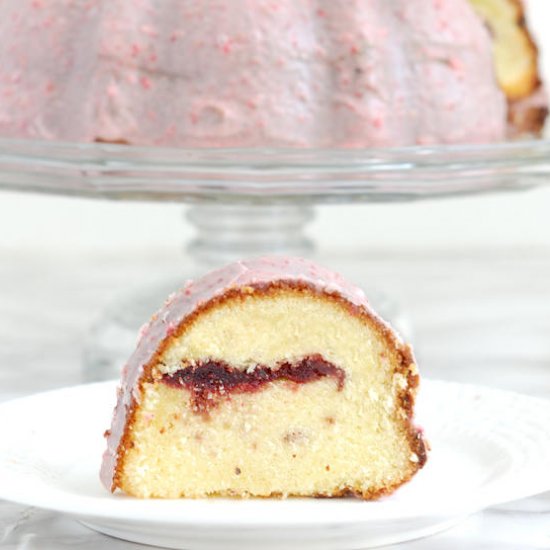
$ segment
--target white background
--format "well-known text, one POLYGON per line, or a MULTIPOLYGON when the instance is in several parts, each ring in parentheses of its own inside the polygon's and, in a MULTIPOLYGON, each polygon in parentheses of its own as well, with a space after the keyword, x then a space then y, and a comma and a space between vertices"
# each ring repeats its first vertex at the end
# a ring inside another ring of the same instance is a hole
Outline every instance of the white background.
MULTIPOLYGON (((310 227, 310 232, 322 247, 341 250, 353 246, 368 250, 385 249, 421 248, 459 250, 466 247, 497 248, 509 245, 547 248, 550 244, 550 187, 527 192, 405 204, 346 206, 327 206, 319 208, 317 219, 310 227)), ((182 220, 183 206, 175 204, 118 203, 0 192, 0 248, 31 249, 77 248, 82 249, 144 248, 159 245, 179 250, 192 231, 182 220)), ((550 83, 550 0, 529 0, 531 25, 542 49, 544 73, 550 83)))

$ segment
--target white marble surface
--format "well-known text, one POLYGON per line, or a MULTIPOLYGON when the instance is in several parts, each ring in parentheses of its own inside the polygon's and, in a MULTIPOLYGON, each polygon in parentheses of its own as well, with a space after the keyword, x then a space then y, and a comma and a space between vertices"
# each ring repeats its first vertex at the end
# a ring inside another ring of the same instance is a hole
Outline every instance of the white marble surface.
MULTIPOLYGON (((403 305, 414 328, 414 339, 423 375, 496 386, 550 398, 550 249, 512 249, 467 251, 449 254, 443 251, 357 254, 353 261, 334 254, 323 257, 365 288, 382 288, 403 305)), ((63 253, 28 248, 20 250, 0 249, 0 400, 57 387, 76 384, 90 378, 81 361, 88 329, 106 305, 130 286, 135 287, 178 274, 185 263, 172 249, 113 253, 63 253)), ((478 514, 446 532, 431 538, 400 545, 403 549, 533 549, 550 548, 550 497, 545 495, 478 514)), ((0 548, 27 549, 87 548, 110 549, 140 547, 94 533, 70 519, 52 513, 0 501, 0 548)))

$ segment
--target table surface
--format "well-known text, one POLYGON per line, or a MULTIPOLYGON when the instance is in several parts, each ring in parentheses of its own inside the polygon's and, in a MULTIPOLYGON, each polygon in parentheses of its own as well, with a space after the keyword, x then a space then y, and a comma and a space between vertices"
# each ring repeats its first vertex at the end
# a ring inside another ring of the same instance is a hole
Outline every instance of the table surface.
MULTIPOLYGON (((454 252, 372 251, 354 254, 353 261, 344 255, 322 254, 323 261, 335 266, 366 289, 382 289, 403 307, 414 330, 413 339, 422 372, 425 376, 494 386, 545 397, 550 397, 550 251, 546 249, 507 249, 454 252)), ((130 287, 141 287, 170 276, 186 276, 178 269, 186 264, 176 249, 158 249, 149 251, 112 253, 74 251, 58 252, 25 249, 21 250, 0 250, 0 400, 58 387, 82 383, 92 377, 83 366, 82 356, 91 324, 101 315, 102 309, 130 287)), ((451 529, 433 537, 396 546, 405 549, 531 549, 550 548, 550 495, 543 495, 477 514, 451 529)), ((0 548, 28 549, 87 548, 106 549, 141 547, 98 534, 61 515, 0 501, 0 548)))

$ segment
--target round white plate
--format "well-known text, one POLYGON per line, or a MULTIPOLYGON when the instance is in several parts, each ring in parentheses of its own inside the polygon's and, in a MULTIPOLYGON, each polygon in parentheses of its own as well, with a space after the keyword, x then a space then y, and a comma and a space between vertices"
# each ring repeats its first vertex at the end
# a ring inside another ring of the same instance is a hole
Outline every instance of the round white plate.
POLYGON ((351 499, 227 500, 141 500, 107 492, 99 483, 98 472, 104 445, 102 433, 109 426, 115 394, 115 383, 111 382, 75 387, 28 397, 0 405, 0 498, 58 511, 72 516, 94 529, 127 540, 171 548, 240 550, 245 548, 358 549, 412 539, 434 533, 485 507, 528 496, 550 489, 550 402, 503 391, 451 383, 424 380, 418 406, 418 416, 431 442, 432 451, 427 465, 414 479, 391 496, 373 503, 351 499))

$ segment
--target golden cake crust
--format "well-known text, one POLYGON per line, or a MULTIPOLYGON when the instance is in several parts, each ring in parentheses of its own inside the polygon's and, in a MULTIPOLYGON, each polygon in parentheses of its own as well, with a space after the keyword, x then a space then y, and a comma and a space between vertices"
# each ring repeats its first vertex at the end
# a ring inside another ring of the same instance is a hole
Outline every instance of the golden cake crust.
POLYGON ((508 122, 510 138, 531 134, 537 135, 542 131, 548 112, 547 99, 545 95, 539 70, 539 49, 528 28, 523 0, 470 0, 474 8, 485 21, 493 35, 495 67, 499 84, 506 96, 508 103, 508 122))
POLYGON ((507 96, 509 103, 508 121, 514 135, 540 134, 543 128, 548 115, 548 106, 539 69, 539 49, 530 32, 527 24, 523 0, 508 0, 516 8, 516 24, 523 38, 525 58, 530 60, 522 78, 515 82, 511 80, 504 85, 504 90, 507 96))
MULTIPOLYGON (((394 332, 375 315, 363 307, 352 303, 337 292, 320 290, 310 283, 292 280, 288 281, 283 280, 232 288, 200 305, 177 326, 162 342, 155 353, 144 367, 138 383, 137 395, 142 395, 144 385, 156 381, 155 366, 166 350, 172 343, 188 330, 191 325, 202 315, 208 311, 218 308, 229 301, 246 299, 252 296, 276 296, 281 293, 289 292, 298 293, 312 293, 325 299, 333 301, 345 307, 351 315, 359 318, 377 331, 389 347, 395 351, 399 358, 397 372, 405 377, 407 382, 405 388, 399 390, 397 397, 400 409, 405 412, 404 422, 410 450, 418 459, 400 480, 392 484, 387 484, 374 490, 365 491, 357 487, 347 486, 327 494, 315 494, 310 496, 322 498, 353 496, 371 500, 393 492, 397 487, 410 480, 418 470, 424 466, 429 448, 421 430, 413 424, 413 413, 419 378, 416 368, 411 368, 415 363, 411 348, 398 340, 394 332)), ((127 413, 125 426, 116 453, 116 463, 111 488, 113 492, 118 488, 125 490, 122 478, 126 455, 133 445, 131 438, 132 427, 135 421, 138 403, 134 393, 127 413)), ((281 493, 273 492, 270 497, 283 497, 281 493)))

